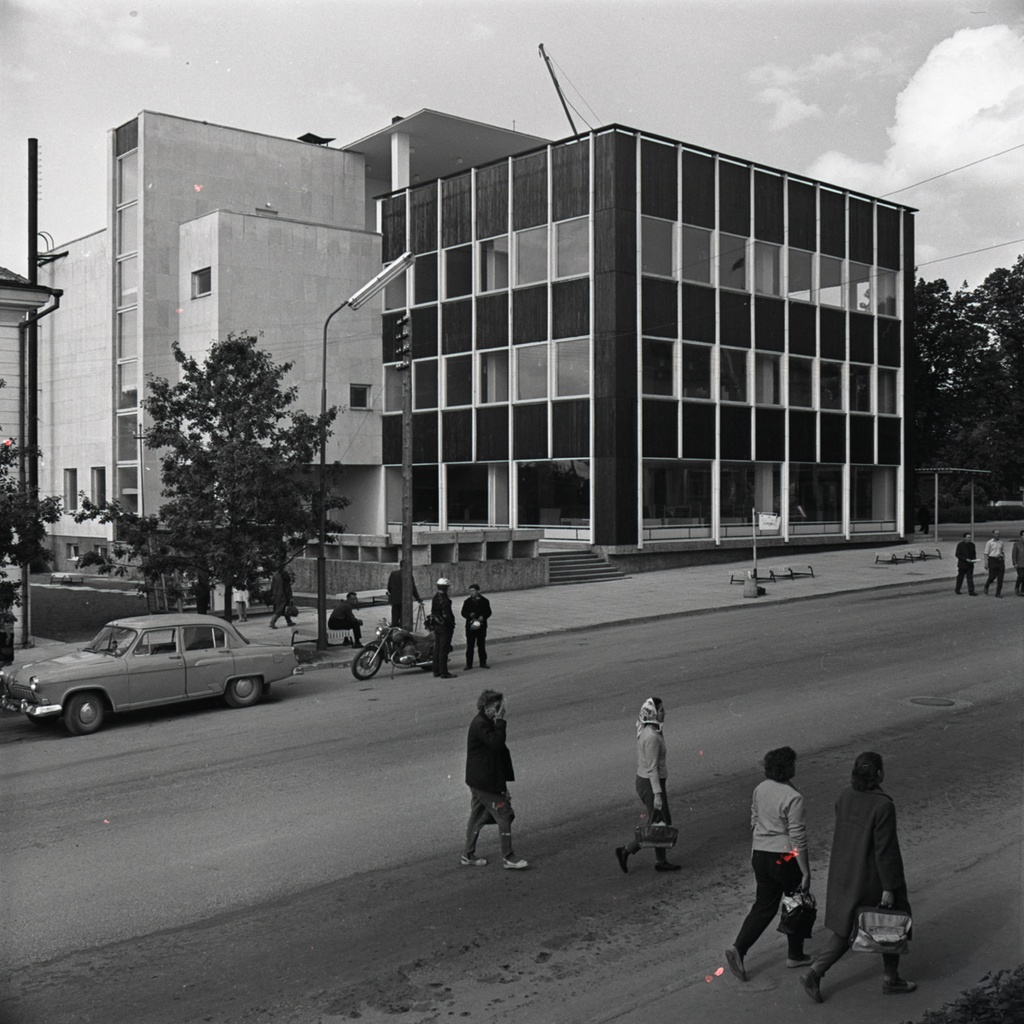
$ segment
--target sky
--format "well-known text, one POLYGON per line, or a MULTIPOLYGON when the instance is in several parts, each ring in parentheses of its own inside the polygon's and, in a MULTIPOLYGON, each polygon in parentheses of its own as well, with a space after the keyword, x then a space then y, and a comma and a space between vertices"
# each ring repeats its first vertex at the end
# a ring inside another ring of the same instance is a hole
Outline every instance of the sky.
POLYGON ((497 0, 0 0, 0 266, 26 274, 27 138, 39 139, 41 178, 39 227, 60 244, 105 227, 107 131, 146 109, 289 138, 311 132, 349 143, 419 109, 429 108, 554 139, 572 134, 537 46, 545 44, 579 127, 619 123, 917 207, 917 275, 975 288, 995 268, 1012 266, 1024 249, 1024 0, 497 0))

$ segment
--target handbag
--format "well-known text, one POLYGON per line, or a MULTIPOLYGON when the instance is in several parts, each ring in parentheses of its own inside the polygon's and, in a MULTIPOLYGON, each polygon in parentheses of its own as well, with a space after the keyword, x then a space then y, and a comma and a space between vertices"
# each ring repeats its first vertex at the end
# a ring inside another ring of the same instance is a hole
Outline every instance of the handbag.
POLYGON ((909 953, 909 942, 912 925, 912 917, 910 912, 889 907, 860 907, 855 912, 854 923, 850 938, 850 950, 857 952, 901 954, 909 953))
POLYGON ((790 895, 784 895, 782 899, 782 908, 777 930, 783 934, 792 935, 805 939, 810 938, 817 913, 815 897, 808 892, 798 891, 790 895))
POLYGON ((293 603, 289 603, 286 609, 286 613, 289 618, 297 616, 299 611, 298 607, 293 603))
POLYGON ((636 825, 635 833, 635 841, 642 848, 660 848, 667 849, 675 846, 678 838, 678 829, 661 821, 650 821, 636 825))

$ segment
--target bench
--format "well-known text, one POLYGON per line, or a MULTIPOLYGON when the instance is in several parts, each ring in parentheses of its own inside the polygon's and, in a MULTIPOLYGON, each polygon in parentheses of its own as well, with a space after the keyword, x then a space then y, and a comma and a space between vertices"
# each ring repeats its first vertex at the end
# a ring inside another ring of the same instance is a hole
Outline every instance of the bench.
POLYGON ((50 574, 50 584, 73 585, 80 585, 84 584, 84 576, 78 573, 60 572, 50 574))
POLYGON ((756 582, 775 582, 775 577, 768 573, 766 575, 764 570, 760 570, 755 577, 752 571, 745 571, 740 575, 730 574, 730 584, 737 583, 744 584, 752 575, 756 582))
POLYGON ((882 562, 888 564, 897 564, 902 561, 914 561, 909 552, 899 553, 892 551, 880 553, 876 552, 875 557, 875 564, 882 562))
POLYGON ((923 561, 932 558, 943 558, 939 549, 935 549, 934 552, 922 549, 920 550, 907 552, 908 556, 911 556, 911 560, 917 559, 923 561))
POLYGON ((809 566, 794 567, 788 566, 773 567, 768 569, 770 578, 774 581, 779 578, 792 579, 800 577, 814 577, 813 567, 809 566))

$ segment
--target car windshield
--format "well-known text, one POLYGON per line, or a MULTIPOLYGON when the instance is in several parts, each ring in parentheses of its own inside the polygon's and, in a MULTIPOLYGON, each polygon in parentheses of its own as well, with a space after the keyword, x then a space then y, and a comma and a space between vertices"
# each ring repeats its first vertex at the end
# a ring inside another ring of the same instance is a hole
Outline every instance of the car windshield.
POLYGON ((129 628, 109 625, 104 627, 89 645, 83 649, 94 653, 107 654, 117 657, 123 656, 137 636, 137 631, 129 628))

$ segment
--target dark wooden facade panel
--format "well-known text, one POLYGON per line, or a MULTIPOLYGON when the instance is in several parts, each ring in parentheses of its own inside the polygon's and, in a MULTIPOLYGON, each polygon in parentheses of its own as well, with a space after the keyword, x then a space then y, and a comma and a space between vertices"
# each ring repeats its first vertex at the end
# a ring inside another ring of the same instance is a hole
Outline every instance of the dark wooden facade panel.
POLYGON ((413 413, 412 433, 413 437, 413 462, 419 464, 438 463, 438 413, 434 411, 413 413))
POLYGON ((874 220, 873 207, 870 202, 851 196, 849 200, 849 258, 855 262, 871 265, 874 261, 874 220))
POLYGON ((751 347, 751 306, 750 295, 745 293, 723 291, 719 292, 720 344, 736 347, 751 347))
POLYGON ((468 173, 457 177, 446 179, 441 182, 442 190, 442 246, 447 247, 469 243, 471 239, 472 217, 472 179, 468 173))
POLYGON ((716 456, 716 410, 714 404, 683 401, 682 406, 682 455, 684 459, 713 460, 716 456))
POLYGON ((719 159, 719 227, 721 231, 743 236, 750 236, 750 167, 719 159))
POLYGON ((820 354, 822 358, 833 360, 846 360, 846 314, 843 310, 819 307, 819 328, 820 354))
POLYGON ((754 342, 755 348, 767 351, 783 352, 785 347, 785 321, 786 305, 785 300, 758 295, 755 299, 755 329, 754 342))
POLYGON ((513 406, 513 458, 519 460, 548 459, 548 440, 547 403, 537 403, 535 404, 519 405, 513 406))
POLYGON ((716 340, 716 293, 714 289, 683 283, 682 288, 682 340, 700 341, 713 344, 716 340))
POLYGON ((817 251, 817 228, 816 193, 814 185, 791 179, 788 183, 788 241, 791 246, 808 251, 817 251))
POLYGON ((900 465, 901 446, 900 444, 902 423, 901 419, 894 417, 878 417, 878 447, 877 460, 879 465, 900 465))
POLYGON ((513 159, 512 169, 513 229, 518 230, 546 223, 548 218, 547 179, 547 151, 542 151, 513 159))
POLYGON ((466 299, 443 303, 441 307, 442 319, 442 353, 449 354, 472 351, 472 299, 466 299))
POLYGON ((765 462, 785 462, 786 451, 785 436, 785 410, 772 408, 757 408, 755 412, 755 460, 765 462))
POLYGON ((789 461, 797 463, 813 463, 817 461, 817 412, 802 410, 788 410, 789 424, 789 461))
POLYGON ((482 168, 477 172, 476 216, 477 220, 477 237, 481 239, 506 234, 508 230, 508 163, 503 162, 482 168))
POLYGON ((870 465, 875 464, 874 437, 874 417, 870 415, 850 414, 850 447, 849 460, 851 464, 870 465))
POLYGON ((590 175, 589 142, 585 140, 554 146, 551 151, 552 175, 552 220, 559 221, 589 214, 590 196, 590 175))
MULTIPOLYGON (((885 206, 879 205, 877 211, 878 252, 877 257, 878 265, 895 270, 901 269, 900 256, 900 212, 896 209, 885 206)), ((908 246, 908 251, 913 252, 912 246, 908 246)))
POLYGON ((641 142, 641 211, 644 215, 666 219, 675 220, 678 212, 678 179, 677 150, 675 146, 643 138, 641 142))
POLYGON ((476 298, 477 327, 476 332, 476 345, 479 350, 507 346, 509 340, 508 313, 509 293, 507 291, 476 298))
POLYGON ((414 358, 429 358, 438 356, 437 306, 429 306, 412 310, 410 317, 410 336, 412 354, 414 358))
POLYGON ((601 133, 595 139, 594 174, 594 210, 598 211, 612 208, 635 212, 636 204, 635 136, 619 131, 601 133))
POLYGON ((846 228, 845 195, 822 187, 819 191, 820 219, 820 247, 823 254, 843 258, 846 254, 846 228))
POLYGON ((713 158, 691 151, 683 150, 681 160, 682 165, 681 180, 681 203, 683 223, 708 228, 715 228, 715 171, 713 158))
POLYGON ((402 415, 383 415, 382 420, 382 462, 386 465, 396 465, 402 463, 402 415))
POLYGON ((432 252, 438 249, 437 236, 437 223, 438 207, 436 182, 428 185, 412 189, 409 194, 410 236, 410 250, 416 254, 432 252))
POLYGON ((820 417, 820 463, 844 463, 846 459, 846 416, 842 413, 821 412, 820 417))
POLYGON ((642 453, 644 458, 665 458, 674 459, 679 457, 679 426, 680 403, 674 400, 644 399, 642 409, 642 453))
POLYGON ((503 404, 476 408, 476 459, 481 462, 506 462, 509 458, 509 437, 508 406, 503 404))
POLYGON ((656 278, 644 277, 641 282, 642 294, 642 332, 644 336, 676 339, 679 329, 678 318, 678 285, 674 282, 656 278))
POLYGON ((720 409, 720 456, 723 461, 749 461, 751 457, 751 408, 747 406, 731 405, 722 405, 720 409))
POLYGON ((849 312, 849 359, 854 362, 867 363, 874 363, 874 326, 875 318, 869 314, 849 312))
POLYGON ((406 251, 406 193, 401 194, 384 199, 381 205, 382 233, 382 262, 387 263, 391 262, 406 251))
POLYGON ((442 412, 442 461, 446 463, 453 462, 468 462, 473 460, 472 414, 474 410, 468 409, 448 410, 442 412))
POLYGON ((590 334, 590 285, 588 277, 553 283, 551 292, 552 314, 552 335, 554 339, 584 336, 590 334))
POLYGON ((575 399, 566 401, 554 401, 551 406, 552 424, 552 446, 551 457, 555 459, 587 459, 590 454, 590 434, 589 399, 575 399))
POLYGON ((883 366, 898 367, 902 365, 901 354, 900 321, 878 317, 878 363, 883 366))
POLYGON ((781 244, 785 239, 784 224, 784 199, 783 180, 781 176, 756 170, 754 177, 754 223, 755 237, 761 240, 781 244))
POLYGON ((789 347, 791 353, 800 355, 813 356, 817 355, 817 308, 810 304, 794 302, 789 302, 789 347))
POLYGON ((534 287, 518 289, 513 292, 512 338, 515 344, 520 344, 548 340, 547 303, 547 285, 540 285, 534 287))
POLYGON ((611 208, 595 212, 594 223, 594 274, 614 272, 630 272, 624 268, 634 268, 636 260, 637 235, 636 231, 635 214, 627 210, 611 208))

